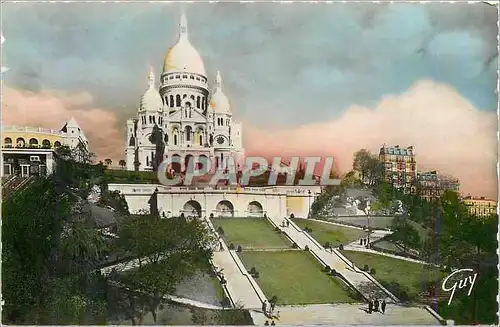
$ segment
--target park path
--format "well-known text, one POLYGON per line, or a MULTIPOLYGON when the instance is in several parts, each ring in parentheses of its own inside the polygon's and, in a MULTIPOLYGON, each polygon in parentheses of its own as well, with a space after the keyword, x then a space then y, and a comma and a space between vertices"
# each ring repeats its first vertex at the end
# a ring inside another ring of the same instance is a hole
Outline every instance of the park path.
MULTIPOLYGON (((214 251, 212 261, 217 271, 221 271, 227 281, 226 288, 229 295, 234 304, 249 309, 259 309, 262 307, 262 303, 267 300, 263 292, 250 274, 246 270, 235 251, 229 250, 223 239, 219 236, 219 241, 222 246, 222 250, 214 251)), ((218 236, 216 231, 212 223, 209 218, 205 218, 205 220, 213 232, 218 236)))
POLYGON ((275 217, 267 217, 274 226, 278 226, 286 235, 302 249, 307 245, 311 253, 324 265, 328 265, 332 269, 336 270, 349 283, 361 293, 365 299, 375 299, 384 300, 388 303, 400 302, 396 297, 387 290, 368 274, 362 271, 357 267, 337 250, 335 249, 331 252, 324 249, 320 244, 291 221, 287 219, 290 223, 290 227, 281 227, 281 223, 283 222, 283 218, 275 217))
MULTIPOLYGON (((274 319, 275 325, 376 325, 380 326, 389 325, 440 325, 440 320, 424 307, 408 307, 392 304, 387 305, 385 314, 378 312, 369 314, 363 310, 367 310, 367 305, 353 304, 323 304, 318 305, 294 306, 281 306, 276 310, 280 310, 280 319, 274 319)), ((259 312, 250 311, 255 325, 264 325, 267 319, 271 323, 271 319, 265 317, 259 312)))

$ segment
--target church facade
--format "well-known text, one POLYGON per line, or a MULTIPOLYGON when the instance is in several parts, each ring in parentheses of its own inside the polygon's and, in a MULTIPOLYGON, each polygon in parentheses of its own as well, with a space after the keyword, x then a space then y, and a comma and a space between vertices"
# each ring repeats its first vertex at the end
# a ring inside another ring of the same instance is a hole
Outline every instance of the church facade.
POLYGON ((174 170, 182 171, 191 156, 204 157, 212 162, 216 168, 225 169, 232 163, 240 163, 244 155, 242 140, 242 125, 234 120, 229 100, 223 92, 221 74, 217 72, 215 86, 211 92, 209 83, 202 58, 189 41, 187 20, 183 12, 179 26, 178 42, 168 50, 165 56, 163 68, 157 89, 154 71, 150 69, 147 90, 141 99, 136 117, 127 120, 127 145, 125 150, 127 170, 151 171, 162 161, 170 157, 182 164, 171 164, 174 170))

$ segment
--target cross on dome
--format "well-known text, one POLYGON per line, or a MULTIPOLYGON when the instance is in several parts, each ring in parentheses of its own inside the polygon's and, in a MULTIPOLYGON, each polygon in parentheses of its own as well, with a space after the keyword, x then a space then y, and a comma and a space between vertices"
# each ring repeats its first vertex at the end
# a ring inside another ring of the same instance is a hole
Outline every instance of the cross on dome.
POLYGON ((186 37, 186 39, 188 35, 188 31, 187 18, 184 10, 183 8, 181 15, 180 23, 179 26, 180 26, 179 33, 179 37, 186 37))
POLYGON ((216 78, 216 88, 218 89, 222 89, 222 79, 219 71, 217 71, 216 78))

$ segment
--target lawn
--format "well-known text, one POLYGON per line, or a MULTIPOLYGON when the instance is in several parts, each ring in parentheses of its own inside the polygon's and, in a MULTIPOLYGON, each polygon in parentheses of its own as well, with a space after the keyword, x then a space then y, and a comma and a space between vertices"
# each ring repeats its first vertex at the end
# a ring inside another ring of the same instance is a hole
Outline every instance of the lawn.
POLYGON ((261 251, 253 252, 242 252, 238 254, 247 269, 256 268, 260 275, 256 280, 268 299, 274 296, 278 297, 278 304, 284 305, 301 304, 326 303, 349 303, 356 302, 350 295, 348 288, 339 280, 328 275, 322 271, 322 267, 309 252, 301 251, 281 251, 277 252, 261 251))
POLYGON ((307 219, 296 219, 298 218, 292 220, 303 230, 306 226, 312 229, 311 236, 315 238, 317 241, 323 245, 328 242, 333 246, 337 246, 341 244, 345 245, 360 238, 367 236, 367 233, 357 229, 347 227, 343 227, 323 222, 312 221, 307 219))
MULTIPOLYGON (((439 275, 441 281, 445 274, 440 272, 438 268, 426 266, 422 264, 398 259, 376 254, 344 250, 342 252, 346 257, 354 262, 358 267, 362 267, 366 264, 369 268, 373 267, 376 271, 374 278, 380 282, 392 292, 403 300, 405 296, 401 296, 394 288, 398 288, 396 284, 400 285, 402 290, 407 293, 408 299, 412 299, 417 295, 425 290, 423 283, 430 281, 435 281, 435 277, 439 275), (388 284, 393 286, 387 286, 388 284)), ((439 285, 442 285, 440 280, 439 285)))
POLYGON ((264 218, 212 218, 211 220, 216 230, 220 227, 223 229, 224 233, 223 237, 229 247, 232 242, 237 248, 240 244, 243 249, 254 249, 269 248, 275 249, 288 248, 292 245, 284 236, 276 232, 268 221, 264 218))

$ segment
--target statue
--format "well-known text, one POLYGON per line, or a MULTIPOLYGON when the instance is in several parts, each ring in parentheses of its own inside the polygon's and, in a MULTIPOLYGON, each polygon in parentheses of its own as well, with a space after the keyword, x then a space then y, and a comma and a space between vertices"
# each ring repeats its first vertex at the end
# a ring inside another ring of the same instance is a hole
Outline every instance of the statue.
POLYGON ((155 124, 153 128, 153 131, 149 139, 151 143, 155 144, 156 146, 156 151, 153 159, 154 159, 152 163, 154 172, 157 172, 160 165, 164 157, 165 145, 163 141, 163 132, 161 128, 160 128, 155 124))
POLYGON ((213 137, 213 133, 211 133, 209 139, 210 146, 213 146, 213 140, 214 142, 213 137))
POLYGON ((155 216, 155 217, 159 216, 158 203, 158 189, 156 188, 149 200, 148 203, 150 206, 150 211, 151 215, 155 216))

